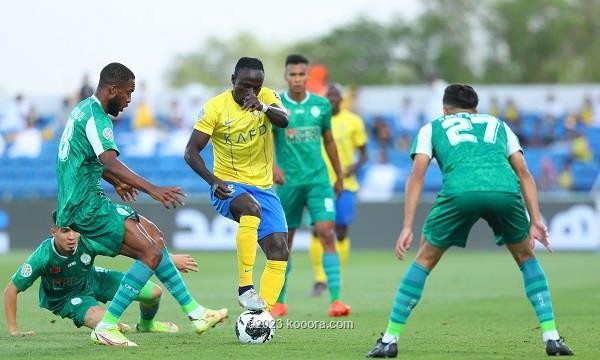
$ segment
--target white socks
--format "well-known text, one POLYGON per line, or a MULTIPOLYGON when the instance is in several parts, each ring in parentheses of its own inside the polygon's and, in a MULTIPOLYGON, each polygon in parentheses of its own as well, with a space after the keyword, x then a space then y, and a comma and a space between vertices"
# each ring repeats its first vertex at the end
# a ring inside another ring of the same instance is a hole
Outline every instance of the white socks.
POLYGON ((397 343, 398 338, 397 337, 386 332, 383 337, 382 340, 383 343, 397 343))
POLYGON ((543 332, 543 341, 546 342, 549 340, 559 340, 560 337, 557 331, 558 330, 550 330, 552 331, 547 331, 543 332))

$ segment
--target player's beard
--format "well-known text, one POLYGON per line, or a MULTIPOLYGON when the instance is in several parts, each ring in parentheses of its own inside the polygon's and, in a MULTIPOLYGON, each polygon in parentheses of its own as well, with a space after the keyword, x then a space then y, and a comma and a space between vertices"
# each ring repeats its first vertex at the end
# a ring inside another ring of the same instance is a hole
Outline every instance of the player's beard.
POLYGON ((109 100, 108 102, 108 106, 107 113, 115 117, 118 116, 119 112, 123 109, 121 109, 117 98, 116 97, 114 98, 109 100))

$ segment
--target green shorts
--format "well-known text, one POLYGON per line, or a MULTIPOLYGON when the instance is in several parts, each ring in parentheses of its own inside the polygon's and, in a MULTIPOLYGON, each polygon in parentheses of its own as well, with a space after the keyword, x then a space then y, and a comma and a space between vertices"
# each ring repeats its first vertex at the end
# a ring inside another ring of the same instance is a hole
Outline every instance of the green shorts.
POLYGON ((299 228, 301 224, 303 211, 305 207, 307 208, 313 223, 324 221, 335 221, 335 195, 333 189, 329 183, 318 184, 294 186, 279 186, 277 189, 277 194, 281 201, 286 217, 288 228, 293 229, 299 228))
POLYGON ((114 257, 119 254, 122 246, 125 230, 125 220, 129 218, 139 221, 138 214, 129 206, 114 203, 102 194, 100 197, 82 211, 80 211, 71 227, 75 230, 91 240, 92 245, 99 255, 114 257))
POLYGON ((57 315, 72 319, 74 324, 78 327, 84 326, 85 322, 85 315, 91 307, 98 306, 100 302, 105 303, 112 300, 118 289, 121 281, 125 274, 121 272, 108 270, 98 267, 94 267, 94 271, 89 272, 87 280, 86 288, 81 294, 75 294, 69 298, 67 298, 62 307, 53 312, 57 315))
POLYGON ((520 194, 497 192, 470 192, 450 195, 439 195, 426 220, 423 229, 423 235, 428 242, 434 246, 441 248, 447 248, 451 246, 465 247, 469 232, 474 224, 482 217, 493 230, 497 245, 520 243, 527 238, 530 226, 520 194))

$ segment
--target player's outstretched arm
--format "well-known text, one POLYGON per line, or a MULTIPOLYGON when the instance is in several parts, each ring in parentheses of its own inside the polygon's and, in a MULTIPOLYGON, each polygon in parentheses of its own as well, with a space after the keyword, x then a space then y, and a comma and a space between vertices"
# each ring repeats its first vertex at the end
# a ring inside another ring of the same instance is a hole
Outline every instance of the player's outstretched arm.
POLYGON ((200 154, 210 139, 210 135, 194 129, 186 146, 184 157, 185 160, 191 168, 211 186, 211 191, 219 198, 224 200, 231 196, 231 191, 225 182, 218 178, 207 168, 205 163, 200 154))
POLYGON ((336 181, 334 184, 334 189, 337 195, 339 196, 343 190, 343 181, 344 175, 342 171, 337 150, 336 144, 331 129, 326 129, 322 135, 323 139, 323 143, 328 157, 336 175, 336 181))
POLYGON ((429 155, 418 153, 414 156, 412 169, 406 183, 405 192, 405 209, 403 227, 396 244, 396 254, 399 259, 403 260, 413 241, 413 237, 412 228, 417 207, 422 191, 426 172, 430 162, 429 155))
POLYGON ((11 280, 7 286, 4 292, 4 302, 5 314, 6 322, 9 333, 13 336, 28 336, 36 334, 34 331, 19 331, 17 323, 17 306, 18 290, 11 280))
POLYGON ((199 272, 198 264, 196 260, 188 254, 170 254, 172 260, 174 264, 179 271, 183 273, 187 273, 191 271, 195 272, 199 272))
POLYGON ((520 181, 521 192, 523 196, 530 218, 531 225, 530 228, 530 237, 531 247, 533 248, 535 244, 535 240, 539 241, 543 245, 547 248, 549 252, 553 252, 549 242, 549 236, 547 228, 542 220, 541 212, 539 208, 538 195, 536 185, 532 175, 529 171, 524 156, 519 150, 509 156, 509 161, 520 181))
POLYGON ((116 178, 120 183, 127 184, 131 187, 147 193, 156 200, 162 203, 166 208, 177 207, 177 205, 184 205, 182 198, 187 195, 178 187, 157 187, 131 170, 117 158, 117 153, 113 150, 108 150, 99 155, 99 159, 103 162, 103 175, 112 178, 116 178))

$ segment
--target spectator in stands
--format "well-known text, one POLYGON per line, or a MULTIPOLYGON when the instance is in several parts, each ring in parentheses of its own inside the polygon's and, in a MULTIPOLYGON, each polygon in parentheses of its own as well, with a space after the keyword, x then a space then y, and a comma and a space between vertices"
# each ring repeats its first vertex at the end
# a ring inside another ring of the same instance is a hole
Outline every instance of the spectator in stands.
POLYGON ((406 152, 410 150, 412 143, 411 137, 407 131, 401 131, 400 135, 396 143, 396 146, 398 150, 406 152))
POLYGON ((594 125, 594 105, 591 96, 587 95, 584 98, 583 104, 579 114, 579 118, 582 124, 583 124, 588 127, 590 127, 594 125))
POLYGON ((542 108, 542 113, 543 119, 546 125, 550 128, 554 129, 555 126, 558 120, 564 116, 566 112, 564 108, 557 100, 555 96, 552 92, 549 92, 546 97, 546 101, 543 110, 542 108))
POLYGON ((402 107, 399 114, 396 118, 396 128, 400 130, 409 130, 413 131, 418 129, 421 125, 420 116, 419 112, 414 105, 411 97, 405 96, 402 103, 402 107))
POLYGON ((572 190, 574 184, 572 168, 572 160, 573 159, 569 158, 563 163, 563 168, 560 173, 558 177, 558 182, 560 186, 563 190, 572 190))
POLYGON ((189 129, 183 126, 183 115, 179 106, 178 100, 174 99, 171 101, 167 119, 171 129, 165 142, 160 152, 161 156, 180 156, 185 150, 185 148, 189 139, 189 129))
POLYGON ((500 112, 500 108, 498 99, 496 96, 492 96, 490 100, 490 105, 488 110, 487 113, 495 117, 499 117, 498 118, 501 116, 500 112))
POLYGON ((512 98, 508 98, 506 104, 503 115, 503 120, 508 123, 508 124, 518 137, 521 138, 522 132, 522 124, 521 119, 520 112, 515 102, 512 98))
POLYGON ((78 102, 83 100, 93 95, 94 91, 94 89, 90 84, 89 74, 84 74, 82 81, 82 84, 78 92, 78 102))
POLYGON ((6 107, 0 123, 0 134, 13 134, 19 132, 27 127, 27 119, 31 112, 32 106, 25 98, 23 94, 18 93, 6 107))
POLYGON ((14 142, 8 151, 8 158, 37 158, 41 152, 42 142, 42 132, 34 126, 35 122, 34 117, 31 117, 27 123, 26 128, 21 130, 16 134, 14 142))
POLYGON ((593 152, 589 143, 586 137, 581 133, 574 131, 573 132, 574 135, 571 142, 571 152, 574 159, 575 160, 583 162, 590 162, 593 160, 594 156, 593 152))
POLYGON ((381 116, 376 116, 374 120, 372 131, 373 137, 377 144, 379 149, 383 149, 386 150, 392 147, 392 132, 390 128, 385 119, 381 116))
POLYGON ((389 162, 388 154, 388 150, 379 148, 377 160, 378 159, 377 163, 368 167, 363 182, 359 191, 359 198, 364 201, 386 201, 392 199, 394 195, 395 185, 402 172, 399 168, 389 162))
POLYGON ((541 166, 541 171, 536 181, 538 188, 542 191, 552 191, 557 189, 557 172, 555 168, 551 158, 547 157, 543 157, 541 161, 540 168, 541 166))
POLYGON ((425 122, 429 122, 438 118, 443 115, 443 109, 442 100, 444 93, 445 88, 448 84, 445 80, 441 79, 437 74, 433 73, 428 76, 428 89, 425 100, 424 105, 423 111, 425 115, 425 122))
POLYGON ((161 135, 157 122, 150 104, 150 98, 146 82, 141 82, 140 87, 140 95, 139 99, 136 103, 134 112, 132 125, 135 138, 133 143, 126 147, 125 151, 126 155, 145 157, 154 155, 157 143, 159 142, 161 135))

